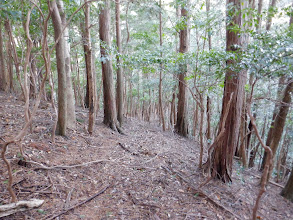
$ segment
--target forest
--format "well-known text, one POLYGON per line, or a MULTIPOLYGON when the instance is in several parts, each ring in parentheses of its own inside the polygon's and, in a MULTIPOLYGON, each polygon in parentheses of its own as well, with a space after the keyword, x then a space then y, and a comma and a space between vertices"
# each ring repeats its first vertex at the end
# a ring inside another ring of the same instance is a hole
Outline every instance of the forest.
POLYGON ((0 152, 0 219, 155 219, 293 219, 293 119, 292 104, 293 82, 293 0, 42 0, 0 0, 0 152))

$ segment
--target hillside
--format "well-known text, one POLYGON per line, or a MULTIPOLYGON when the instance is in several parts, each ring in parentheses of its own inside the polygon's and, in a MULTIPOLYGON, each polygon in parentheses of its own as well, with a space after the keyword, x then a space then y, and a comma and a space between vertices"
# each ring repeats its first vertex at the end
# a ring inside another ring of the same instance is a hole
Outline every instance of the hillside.
MULTIPOLYGON (((81 205, 61 215, 55 219, 227 219, 251 219, 252 210, 258 190, 259 174, 254 170, 245 170, 241 168, 239 163, 235 160, 232 184, 224 184, 218 181, 211 181, 201 189, 203 191, 197 191, 197 187, 206 180, 206 176, 197 168, 199 148, 196 142, 179 136, 170 131, 164 132, 155 124, 142 122, 129 117, 124 124, 123 129, 126 135, 121 135, 110 130, 102 124, 102 114, 97 117, 94 134, 90 136, 86 131, 88 115, 87 110, 77 109, 77 128, 68 132, 68 138, 57 136, 55 145, 51 141, 51 133, 55 116, 49 103, 41 103, 41 107, 38 112, 32 127, 33 132, 28 134, 22 142, 16 145, 10 145, 6 157, 11 161, 14 178, 14 183, 13 187, 19 200, 37 198, 45 200, 43 206, 37 209, 18 213, 2 219, 48 219, 77 204, 88 199, 105 188, 101 194, 81 205), (22 158, 19 148, 20 144, 30 162, 19 162, 22 158)), ((0 129, 1 137, 6 139, 16 134, 24 123, 23 110, 23 102, 11 95, 0 93, 0 112, 1 120, 0 129)), ((293 204, 287 201, 279 195, 281 188, 270 183, 262 199, 258 214, 259 219, 293 219, 293 204)), ((8 175, 4 162, 0 159, 0 204, 5 204, 9 202, 10 198, 6 188, 8 175)))

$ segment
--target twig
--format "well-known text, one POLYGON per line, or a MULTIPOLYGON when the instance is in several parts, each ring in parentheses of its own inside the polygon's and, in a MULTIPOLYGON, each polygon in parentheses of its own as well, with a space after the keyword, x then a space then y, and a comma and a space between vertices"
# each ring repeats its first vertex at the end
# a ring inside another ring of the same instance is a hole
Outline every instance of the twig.
POLYGON ((38 165, 41 166, 34 169, 38 169, 48 170, 59 169, 65 169, 81 167, 90 165, 96 163, 109 162, 116 163, 115 161, 109 160, 95 160, 97 161, 92 161, 80 164, 72 165, 60 165, 49 167, 46 166, 40 163, 33 161, 27 161, 27 163, 36 164, 34 165, 38 165))
POLYGON ((92 200, 98 196, 102 194, 109 188, 113 186, 114 185, 110 184, 92 196, 85 200, 75 205, 74 205, 67 209, 61 212, 60 213, 53 216, 52 217, 48 216, 45 217, 44 220, 52 220, 76 208, 92 200))
POLYGON ((121 143, 118 143, 121 148, 127 152, 135 156, 139 156, 139 154, 131 151, 127 148, 121 143))

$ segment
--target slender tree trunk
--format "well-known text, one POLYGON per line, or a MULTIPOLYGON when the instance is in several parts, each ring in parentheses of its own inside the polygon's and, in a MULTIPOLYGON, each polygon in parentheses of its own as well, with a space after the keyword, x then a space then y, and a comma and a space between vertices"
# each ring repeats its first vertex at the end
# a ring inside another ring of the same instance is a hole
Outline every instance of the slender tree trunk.
MULTIPOLYGON (((272 119, 272 120, 268 133, 266 142, 266 146, 270 146, 273 139, 273 134, 275 126, 275 121, 279 108, 280 108, 279 103, 275 103, 272 119)), ((285 82, 285 76, 281 76, 279 79, 278 86, 277 96, 277 100, 281 100, 282 92, 285 82)), ((266 161, 267 155, 265 151, 261 166, 260 170, 263 170, 266 163, 266 161)), ((274 153, 273 154, 274 156, 274 153)))
POLYGON ((117 61, 117 84, 116 93, 117 113, 117 118, 120 124, 121 127, 123 123, 123 77, 123 73, 121 60, 119 56, 120 56, 122 52, 121 42, 121 38, 120 19, 120 0, 116 0, 115 2, 115 6, 116 26, 116 38, 118 54, 116 57, 117 61))
MULTIPOLYGON (((178 104, 177 111, 177 121, 175 127, 175 131, 179 134, 186 137, 188 134, 187 113, 187 104, 186 83, 187 83, 185 79, 187 72, 187 64, 180 64, 179 84, 178 104)), ((188 17, 188 13, 187 9, 188 5, 188 0, 187 0, 183 6, 181 8, 181 16, 185 23, 185 24, 184 28, 180 30, 180 45, 179 52, 182 53, 187 53, 189 48, 189 38, 188 17)))
MULTIPOLYGON (((162 72, 163 66, 162 61, 161 59, 160 68, 159 85, 159 100, 160 116, 161 118, 163 131, 165 131, 166 130, 165 123, 163 107, 162 98, 162 72)), ((159 27, 160 45, 160 51, 161 49, 160 56, 162 60, 163 58, 162 47, 163 43, 162 34, 162 5, 161 0, 160 1, 160 6, 159 23, 159 27)))
POLYGON ((3 43, 2 28, 2 20, 0 17, 0 90, 5 91, 7 88, 7 80, 5 68, 4 51, 3 43))
POLYGON ((258 11, 257 18, 256 29, 257 33, 259 33, 261 29, 262 17, 261 15, 262 11, 263 4, 263 0, 259 0, 258 3, 258 11))
MULTIPOLYGON (((89 110, 89 118, 88 131, 91 135, 93 133, 95 118, 95 113, 94 92, 94 82, 92 60, 92 50, 91 46, 90 29, 89 30, 90 24, 90 6, 88 2, 86 5, 85 3, 85 11, 84 9, 85 17, 84 41, 85 40, 84 46, 85 54, 86 66, 86 70, 88 83, 88 90, 89 110)), ((87 0, 83 1, 87 2, 87 0)))
MULTIPOLYGON (((211 116, 210 99, 209 94, 207 97, 207 107, 206 111, 207 117, 207 135, 206 135, 208 140, 211 140, 211 124, 210 126, 211 116)), ((208 46, 209 52, 212 48, 212 43, 210 25, 208 25, 208 46)), ((210 0, 206 0, 206 6, 207 18, 209 21, 210 4, 210 0)), ((209 64, 208 69, 209 74, 211 72, 211 68, 209 64)))
POLYGON ((277 2, 277 0, 271 0, 270 7, 269 5, 267 17, 266 30, 269 31, 271 27, 272 21, 273 15, 274 17, 274 12, 273 12, 277 2))
POLYGON ((53 10, 52 13, 52 20, 54 29, 54 33, 55 41, 57 41, 59 37, 60 36, 61 36, 56 46, 56 59, 57 63, 58 81, 58 116, 56 133, 59 135, 66 136, 67 118, 67 107, 66 80, 65 63, 64 48, 65 50, 64 41, 64 37, 62 31, 62 22, 57 5, 55 0, 51 1, 48 1, 49 7, 52 5, 53 10))
MULTIPOLYGON (((222 105, 222 110, 219 128, 224 127, 225 130, 219 129, 218 139, 213 145, 214 149, 211 155, 211 176, 219 178, 224 182, 228 182, 231 181, 233 158, 238 140, 243 102, 243 94, 246 77, 246 71, 234 72, 232 69, 233 64, 240 61, 228 60, 226 65, 232 67, 227 70, 225 77, 224 93, 222 105), (232 94, 233 94, 230 106, 228 104, 232 94), (223 117, 228 110, 227 118, 223 117)), ((241 38, 240 39, 239 34, 229 30, 234 24, 241 26, 241 4, 240 0, 228 0, 227 5, 229 15, 232 10, 237 10, 237 13, 233 12, 230 14, 235 14, 227 24, 226 31, 227 36, 226 41, 226 50, 241 53, 233 45, 242 45, 241 38)))
MULTIPOLYGON (((272 159, 274 160, 274 157, 277 151, 283 132, 286 120, 287 115, 289 111, 289 109, 291 102, 291 94, 293 91, 293 79, 291 78, 285 89, 283 95, 282 101, 282 105, 281 105, 278 113, 276 116, 274 124, 274 128, 272 134, 273 137, 270 145, 269 145, 272 151, 273 155, 272 159)), ((269 178, 272 172, 273 168, 273 163, 270 169, 270 172, 268 178, 269 178)))
MULTIPOLYGON (((66 83, 66 87, 67 107, 67 127, 73 129, 76 127, 75 103, 72 82, 70 65, 71 65, 70 49, 69 36, 69 31, 67 26, 64 31, 64 47, 65 65, 66 83)), ((64 27, 67 23, 66 19, 66 15, 64 11, 64 4, 62 0, 58 0, 57 4, 59 9, 60 14, 63 26, 64 27)))
POLYGON ((110 55, 107 51, 110 46, 111 41, 110 34, 110 0, 104 0, 104 5, 100 12, 99 17, 99 28, 101 44, 100 48, 101 52, 102 75, 103 81, 104 105, 104 123, 112 129, 116 131, 117 129, 117 120, 115 100, 114 92, 112 64, 110 55))
POLYGON ((9 35, 6 31, 7 35, 7 45, 6 43, 7 47, 7 57, 8 55, 7 62, 7 66, 9 78, 9 89, 11 93, 14 89, 13 82, 13 65, 12 52, 11 43, 9 39, 9 35))

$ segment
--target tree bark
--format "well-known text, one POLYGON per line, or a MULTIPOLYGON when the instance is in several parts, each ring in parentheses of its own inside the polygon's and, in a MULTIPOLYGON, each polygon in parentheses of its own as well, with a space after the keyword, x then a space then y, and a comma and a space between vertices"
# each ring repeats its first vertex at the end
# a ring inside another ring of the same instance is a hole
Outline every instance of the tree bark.
MULTIPOLYGON (((187 110, 186 83, 187 83, 185 79, 187 72, 187 64, 180 64, 179 84, 178 102, 177 113, 177 121, 175 127, 175 132, 185 137, 187 137, 188 133, 187 110)), ((185 26, 184 28, 180 30, 180 42, 179 53, 187 53, 189 48, 189 38, 188 17, 188 10, 187 12, 188 5, 188 1, 186 1, 181 7, 181 18, 184 20, 185 26)))
MULTIPOLYGON (((72 84, 71 71, 70 67, 71 63, 70 50, 69 35, 69 31, 67 26, 64 31, 64 47, 65 65, 66 83, 66 87, 67 107, 67 127, 73 129, 76 127, 75 103, 73 88, 72 84)), ((64 4, 62 0, 58 0, 57 4, 59 9, 60 14, 63 26, 63 27, 67 24, 66 15, 64 11, 64 4)))
MULTIPOLYGON (((275 120, 278 113, 280 106, 278 102, 276 103, 275 104, 272 119, 272 120, 268 133, 266 142, 266 146, 270 146, 273 139, 273 135, 275 127, 275 120)), ((285 76, 281 76, 279 79, 278 85, 277 96, 277 100, 281 100, 282 92, 284 86, 283 86, 285 82, 285 76)), ((265 152, 264 154, 260 170, 262 171, 264 168, 266 161, 267 155, 265 152)), ((273 154, 274 156, 274 153, 273 154)))
POLYGON ((274 13, 273 11, 276 5, 277 0, 271 0, 270 7, 269 5, 268 11, 266 27, 266 30, 269 31, 271 27, 272 21, 273 15, 274 17, 274 13))
POLYGON ((162 36, 162 5, 161 0, 160 0, 159 5, 160 3, 159 25, 159 29, 160 45, 160 51, 161 49, 160 55, 161 59, 160 68, 159 85, 159 100, 160 116, 161 118, 163 131, 165 131, 166 130, 165 123, 163 107, 162 98, 162 71, 163 67, 162 60, 163 55, 162 50, 163 41, 162 36))
POLYGON ((64 48, 65 50, 64 43, 64 37, 62 31, 62 23, 59 11, 55 0, 53 1, 48 1, 49 6, 49 8, 51 4, 53 9, 52 14, 52 19, 54 30, 54 37, 56 42, 57 40, 60 35, 62 36, 59 40, 56 46, 56 60, 57 64, 58 80, 58 113, 57 126, 56 133, 59 135, 66 136, 67 118, 67 113, 66 80, 65 63, 64 48))
MULTIPOLYGON (((85 43, 84 44, 85 55, 86 65, 86 69, 88 85, 88 89, 89 113, 89 118, 88 131, 91 135, 93 133, 95 118, 95 113, 94 92, 94 80, 95 82, 93 75, 92 54, 91 42, 90 35, 90 28, 89 30, 90 24, 90 7, 89 3, 87 3, 84 10, 85 16, 85 22, 84 39, 85 43)), ((83 1, 87 2, 87 0, 83 1)))
POLYGON ((110 0, 104 0, 104 6, 101 10, 99 16, 99 28, 101 44, 100 48, 101 52, 102 76, 103 82, 104 104, 104 118, 103 123, 108 126, 113 130, 117 131, 117 120, 115 100, 114 92, 112 64, 110 55, 107 51, 110 47, 111 40, 110 35, 110 0))
POLYGON ((7 80, 5 68, 4 53, 3 41, 2 30, 2 20, 0 17, 0 90, 5 91, 7 88, 7 80))
MULTIPOLYGON (((284 91, 282 100, 282 104, 276 117, 274 124, 274 128, 272 133, 272 137, 273 137, 270 145, 269 145, 272 151, 272 159, 274 160, 275 155, 277 151, 283 132, 285 124, 291 101, 291 94, 293 91, 293 79, 291 78, 288 83, 284 91)), ((273 164, 271 168, 270 167, 270 172, 268 178, 269 178, 271 174, 273 169, 273 164)))
POLYGON ((281 195, 286 198, 292 202, 293 202, 293 167, 292 167, 290 176, 286 184, 284 189, 281 191, 281 195))
MULTIPOLYGON (((222 104, 222 110, 219 128, 224 126, 225 129, 223 134, 223 138, 216 143, 215 148, 211 155, 211 176, 215 178, 216 177, 220 179, 224 182, 232 181, 231 179, 233 160, 233 158, 238 140, 243 100, 243 92, 246 79, 246 71, 234 72, 231 68, 226 71, 225 79, 224 94, 222 104), (233 92, 233 95, 230 109, 227 110, 227 105, 233 92), (228 110, 228 116, 226 120, 224 120, 224 113, 228 110)), ((235 24, 241 26, 241 5, 240 0, 229 0, 227 3, 228 6, 232 5, 233 7, 229 8, 227 11, 234 15, 227 24, 226 31, 227 38, 226 39, 226 51, 232 51, 236 53, 240 52, 234 45, 242 45, 241 38, 239 37, 239 33, 234 33, 236 32, 230 30, 235 24), (237 10, 237 14, 236 11, 230 10, 237 10)), ((227 65, 228 67, 240 61, 227 60, 227 65)))
POLYGON ((258 11, 257 18, 256 29, 257 33, 259 33, 261 29, 262 16, 261 16, 263 4, 263 0, 259 0, 258 3, 258 11))
POLYGON ((123 74, 122 65, 121 61, 120 56, 122 52, 121 41, 121 37, 120 18, 120 0, 116 0, 115 2, 115 6, 116 26, 116 38, 118 54, 116 57, 117 61, 117 83, 116 94, 117 114, 117 118, 120 124, 121 127, 123 123, 123 89, 123 74))

